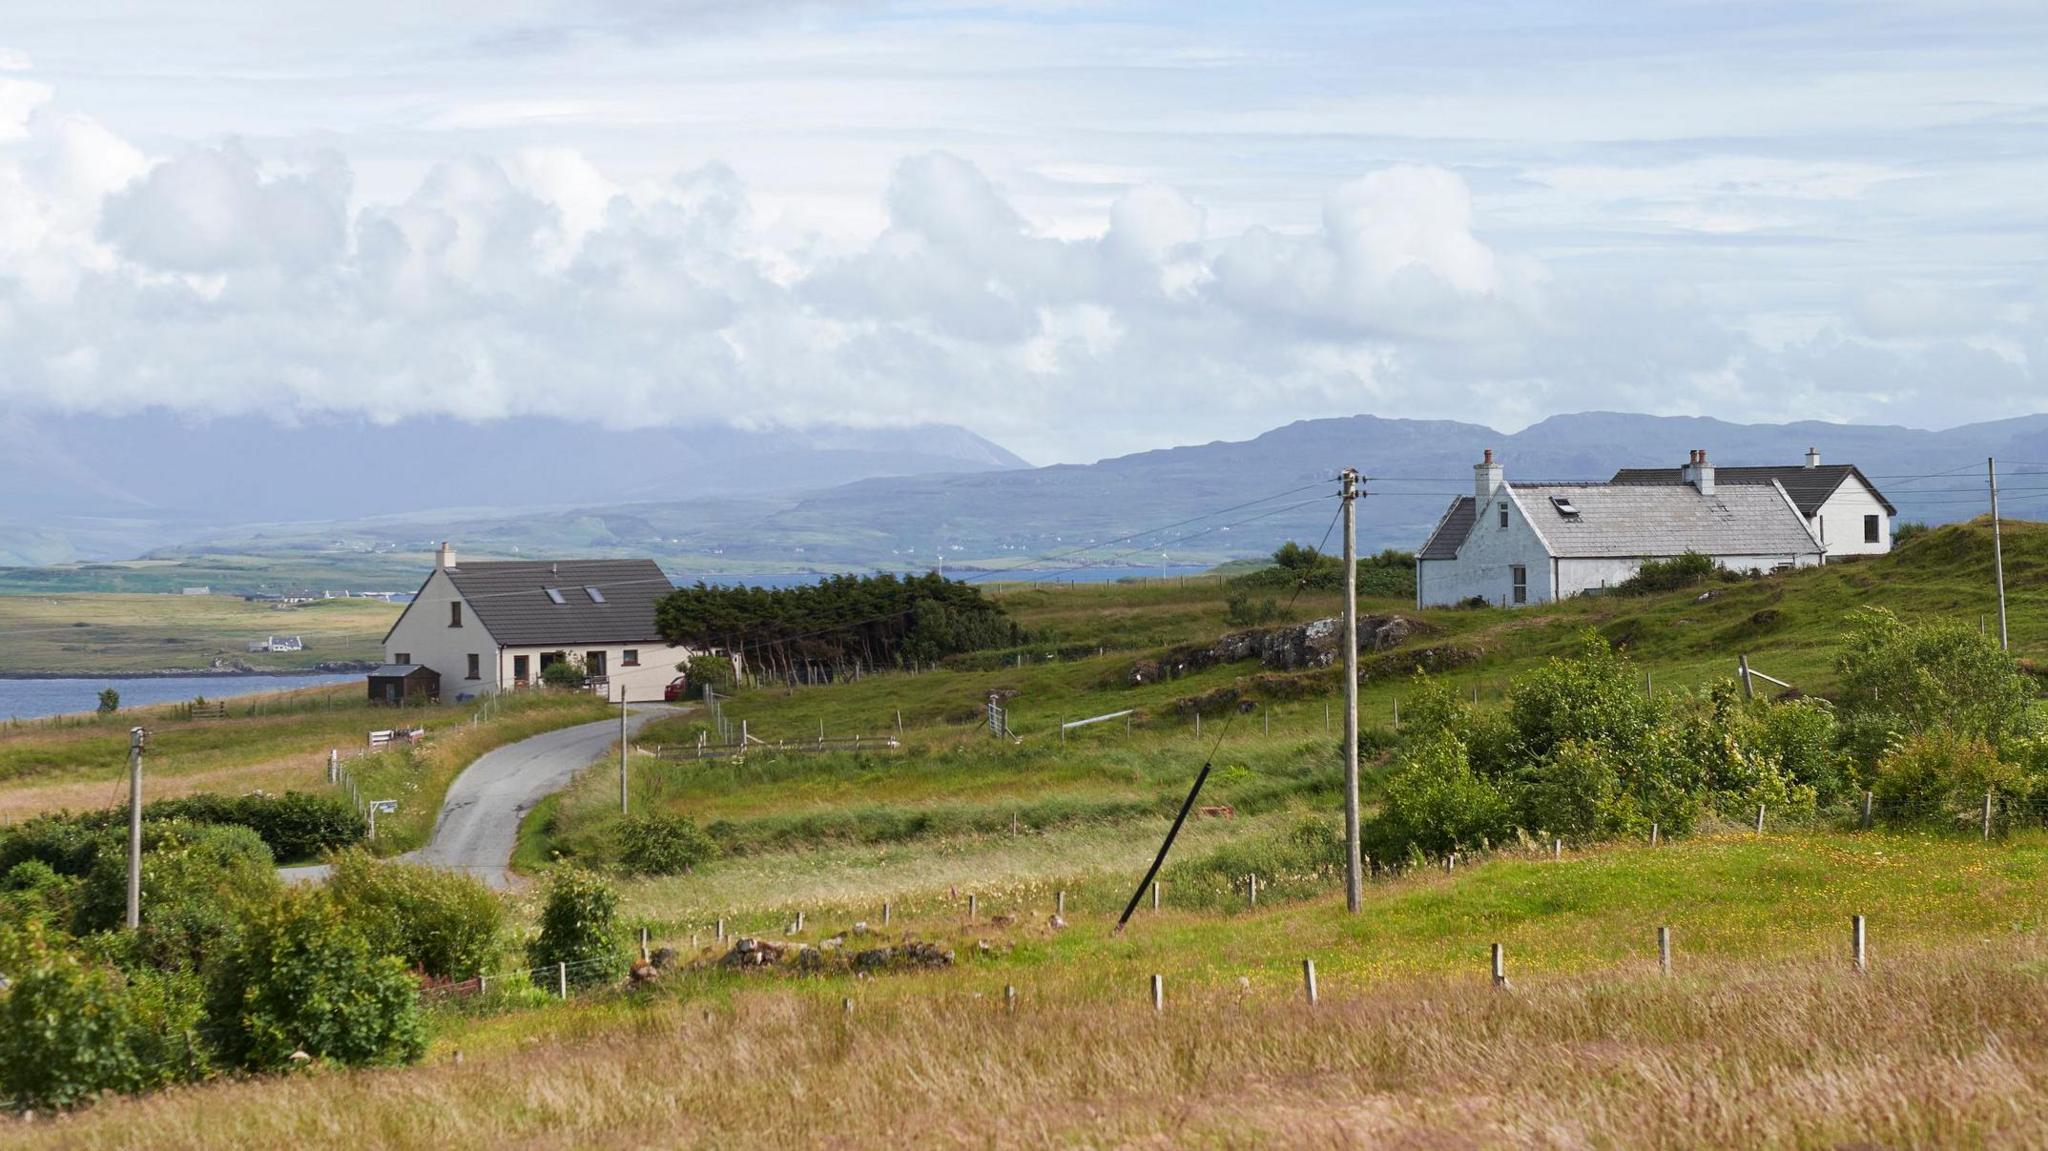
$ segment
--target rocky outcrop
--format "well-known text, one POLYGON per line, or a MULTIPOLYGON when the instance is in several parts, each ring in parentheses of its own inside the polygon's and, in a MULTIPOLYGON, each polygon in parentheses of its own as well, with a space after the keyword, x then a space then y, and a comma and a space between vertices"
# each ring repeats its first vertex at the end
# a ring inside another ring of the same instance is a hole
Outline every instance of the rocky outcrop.
MULTIPOLYGON (((1138 661, 1128 673, 1126 682, 1135 685, 1169 679, 1222 664, 1256 660, 1264 669, 1286 672, 1332 667, 1341 658, 1343 643, 1342 619, 1329 617, 1297 625, 1229 633, 1208 646, 1190 645, 1172 649, 1158 658, 1138 661)), ((1397 615, 1360 617, 1358 643, 1360 652, 1377 653, 1390 651, 1433 630, 1428 625, 1397 615)))

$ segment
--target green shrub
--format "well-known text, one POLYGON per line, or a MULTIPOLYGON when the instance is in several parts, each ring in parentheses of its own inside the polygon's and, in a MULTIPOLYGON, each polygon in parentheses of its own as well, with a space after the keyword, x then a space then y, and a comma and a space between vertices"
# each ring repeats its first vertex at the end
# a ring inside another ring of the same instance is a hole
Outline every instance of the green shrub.
POLYGON ((215 964, 207 980, 206 1019, 218 1053, 226 1063, 248 1069, 287 1068, 295 1051, 349 1065, 413 1063, 424 1053, 427 1035, 418 998, 418 984, 397 955, 379 955, 324 891, 290 888, 271 900, 248 909, 233 946, 215 964))
POLYGON ((1997 749, 1981 737, 1941 728, 1901 738, 1880 759, 1871 785, 1878 815, 1892 824, 1965 824, 1978 819, 1983 795, 1993 789, 2009 794, 2026 791, 2027 780, 2018 767, 2002 759, 1997 749))
POLYGON ((29 859, 16 864, 0 877, 0 924, 24 925, 30 922, 61 925, 70 922, 78 880, 59 874, 41 860, 29 859))
POLYGON ((617 830, 620 863, 627 872, 645 875, 672 875, 684 873, 716 854, 718 846, 687 817, 658 815, 631 816, 620 823, 617 830))
POLYGON ((731 661, 728 657, 716 655, 693 655, 681 668, 686 676, 688 688, 701 696, 702 689, 708 685, 720 694, 730 694, 737 685, 731 661))
MULTIPOLYGON (((269 850, 253 832, 244 827, 194 824, 177 821, 144 824, 140 924, 131 954, 136 963, 163 970, 201 971, 231 940, 248 903, 269 899, 280 886, 269 850)), ((111 842, 100 853, 78 892, 75 929, 80 933, 115 929, 126 921, 127 863, 125 844, 111 842)))
MULTIPOLYGON (((1231 587, 1253 590, 1313 590, 1328 591, 1341 590, 1343 583, 1343 559, 1288 541, 1272 554, 1272 565, 1231 579, 1231 587)), ((1360 558, 1357 563, 1357 585, 1360 596, 1413 600, 1415 592, 1415 556, 1411 553, 1389 549, 1372 556, 1360 558)))
POLYGON ((1616 594, 1648 594, 1701 585, 1724 573, 1709 555, 1689 551, 1671 559, 1645 561, 1633 576, 1615 587, 1616 594))
MULTIPOLYGON (((362 842, 367 830, 363 816, 341 797, 288 791, 280 796, 258 793, 236 796, 202 793, 145 803, 144 821, 182 820, 197 824, 235 825, 249 828, 265 842, 278 862, 292 862, 316 858, 320 853, 362 842)), ((24 858, 39 858, 64 874, 83 874, 90 869, 98 846, 94 833, 126 827, 129 812, 122 806, 87 811, 39 816, 0 835, 0 872, 24 858)))
POLYGON ((1249 596, 1241 593, 1231 593, 1226 600, 1226 622, 1234 626, 1254 626, 1269 623, 1279 618, 1281 612, 1275 600, 1270 598, 1254 603, 1249 596))
POLYGON ((0 1094, 28 1107, 69 1107, 104 1091, 133 1092, 201 1074, 205 1067, 203 1053, 193 1039, 198 1017, 189 988, 172 986, 160 978, 131 982, 109 967, 90 962, 77 951, 57 945, 37 926, 17 931, 0 927, 0 970, 7 973, 8 985, 0 993, 0 1094))
POLYGON ((540 919, 541 932, 527 947, 528 964, 536 971, 536 979, 551 979, 557 964, 566 964, 569 984, 581 987, 602 985, 616 981, 626 971, 625 954, 617 921, 618 892, 596 874, 571 866, 563 866, 553 873, 540 919))
POLYGON ((1382 814, 1375 820, 1374 853, 1382 857, 1405 856, 1415 849, 1430 855, 1477 847, 1488 841, 1499 841, 1513 830, 1510 801, 1493 782, 1474 773, 1462 742, 1444 732, 1417 740, 1384 783, 1382 814))
POLYGON ((1310 816, 1283 831, 1228 844, 1191 859, 1171 863, 1159 877, 1175 908, 1216 911, 1241 909, 1247 905, 1247 876, 1258 876, 1260 902, 1316 897, 1327 892, 1330 882, 1343 875, 1344 847, 1341 825, 1328 817, 1310 816))
POLYGON ((576 688, 581 687, 585 679, 584 667, 580 660, 570 658, 551 662, 540 670, 540 679, 543 685, 552 688, 576 688))
POLYGON ((1625 656, 1614 651, 1596 632, 1585 632, 1578 655, 1554 658, 1516 680, 1509 693, 1510 746, 1505 749, 1507 763, 1524 764, 1545 761, 1565 742, 1583 742, 1601 747, 1623 771, 1642 767, 1656 753, 1655 738, 1661 717, 1656 706, 1642 688, 1641 679, 1625 656))
POLYGON ((120 695, 116 689, 110 687, 100 691, 98 695, 97 712, 102 715, 110 715, 118 712, 120 705, 120 695))
POLYGON ((1522 789, 1520 794, 1521 820, 1525 827, 1576 841, 1591 841, 1628 833, 1647 823, 1638 805, 1624 790, 1622 776, 1606 753, 1597 745, 1574 741, 1563 744, 1522 789))
POLYGON ((75 817, 64 814, 51 814, 34 817, 15 826, 0 831, 0 873, 11 871, 17 864, 32 860, 42 862, 60 875, 81 876, 90 870, 102 843, 96 829, 85 826, 75 817))
POLYGON ((1903 737, 1944 729, 2000 747, 2031 738, 2039 732, 2033 685, 2012 656, 1973 628, 1950 620, 1903 621, 1882 608, 1865 607, 1854 614, 1848 643, 1838 660, 1841 683, 1839 699, 1844 743, 1861 765, 1872 765, 1903 737))
POLYGON ((426 975, 446 979, 466 979, 488 970, 498 958, 504 927, 504 907, 497 895, 471 876, 410 864, 379 860, 358 848, 333 856, 326 889, 377 952, 399 956, 411 968, 426 975))

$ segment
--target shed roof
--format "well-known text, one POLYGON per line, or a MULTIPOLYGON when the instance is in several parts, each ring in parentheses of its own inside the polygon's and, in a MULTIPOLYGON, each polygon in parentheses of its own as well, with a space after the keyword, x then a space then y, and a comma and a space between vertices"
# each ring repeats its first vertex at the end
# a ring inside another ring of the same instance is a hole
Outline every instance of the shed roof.
POLYGON ((1806 555, 1822 551, 1780 486, 1774 483, 1717 483, 1713 495, 1703 495, 1690 484, 1510 484, 1533 524, 1548 542, 1552 556, 1569 558, 1674 556, 1690 551, 1711 555, 1806 555), (1568 515, 1551 500, 1554 495, 1568 498, 1576 515, 1568 515))
POLYGON ((432 673, 433 669, 425 665, 413 664, 388 664, 378 666, 367 673, 370 678, 405 678, 415 673, 424 671, 432 673))
POLYGON ((1417 556, 1418 560, 1447 560, 1455 558, 1476 521, 1476 508, 1475 497, 1467 496, 1455 500, 1417 556))
MULTIPOLYGON (((1851 475, 1866 487, 1890 515, 1897 515, 1896 509, 1854 464, 1837 465, 1742 466, 1716 468, 1716 486, 1727 483, 1780 483, 1804 516, 1812 517, 1851 475)), ((1616 473, 1611 482, 1615 484, 1685 484, 1681 468, 1623 468, 1616 473)))
POLYGON ((652 559, 469 562, 443 569, 473 613, 499 643, 509 646, 647 641, 660 642, 654 611, 659 600, 675 587, 652 559), (559 604, 549 589, 559 594, 559 604), (597 588, 596 598, 587 592, 597 588))

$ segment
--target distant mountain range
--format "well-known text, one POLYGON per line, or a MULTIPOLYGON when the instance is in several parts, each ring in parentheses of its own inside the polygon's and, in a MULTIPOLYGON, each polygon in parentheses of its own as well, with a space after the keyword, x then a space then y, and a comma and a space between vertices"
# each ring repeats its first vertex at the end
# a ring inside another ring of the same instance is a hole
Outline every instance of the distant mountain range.
POLYGON ((69 504, 142 510, 131 493, 154 490, 157 504, 192 507, 205 490, 246 489, 209 507, 214 522, 159 553, 352 554, 425 552, 435 539, 455 538, 467 554, 652 554, 678 575, 852 568, 1052 571, 1083 566, 1180 567, 1264 553, 1288 539, 1321 540, 1336 511, 1334 474, 1353 465, 1369 477, 1360 517, 1360 548, 1418 547, 1451 497, 1470 490, 1471 464, 1492 447, 1512 480, 1604 479, 1619 467, 1677 466, 1697 447, 1719 464, 1797 464, 1812 446, 1829 462, 1857 463, 1909 520, 1948 523, 1985 511, 1984 460, 2000 457, 2007 515, 2048 519, 2048 414, 1935 431, 1809 422, 1773 426, 1598 412, 1554 417, 1510 435, 1475 424, 1362 416, 1297 422, 1249 439, 1144 452, 1088 464, 1034 468, 964 429, 937 427, 890 432, 768 433, 614 432, 536 420, 483 425, 441 423, 298 433, 240 427, 254 445, 212 430, 190 459, 200 475, 151 489, 141 466, 94 471, 99 455, 64 457, 83 474, 69 504))
POLYGON ((947 425, 876 429, 745 430, 731 427, 608 429, 598 425, 532 418, 477 422, 428 418, 383 426, 360 420, 311 421, 286 426, 254 416, 188 422, 172 414, 152 412, 130 416, 0 416, 8 451, 0 454, 0 564, 37 564, 131 556, 153 548, 219 535, 252 524, 308 524, 437 511, 455 523, 594 503, 673 502, 743 494, 751 498, 820 489, 871 477, 1026 468, 1027 462, 963 428, 947 425))

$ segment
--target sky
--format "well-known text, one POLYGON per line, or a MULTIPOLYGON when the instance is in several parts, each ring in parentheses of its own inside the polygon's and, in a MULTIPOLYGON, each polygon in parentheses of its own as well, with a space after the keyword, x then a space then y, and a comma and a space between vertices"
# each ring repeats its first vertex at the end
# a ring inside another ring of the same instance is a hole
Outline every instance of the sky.
POLYGON ((1351 4, 554 2, 9 0, 0 19, 0 411, 268 415, 283 421, 549 415, 621 426, 960 423, 1041 464, 1250 435, 1296 419, 1355 414, 1463 419, 1510 431, 1557 412, 1606 409, 1764 421, 1823 419, 1939 427, 2048 409, 2048 5, 2036 3, 1417 3, 1351 4))

